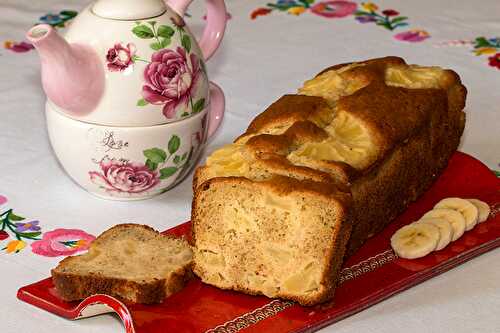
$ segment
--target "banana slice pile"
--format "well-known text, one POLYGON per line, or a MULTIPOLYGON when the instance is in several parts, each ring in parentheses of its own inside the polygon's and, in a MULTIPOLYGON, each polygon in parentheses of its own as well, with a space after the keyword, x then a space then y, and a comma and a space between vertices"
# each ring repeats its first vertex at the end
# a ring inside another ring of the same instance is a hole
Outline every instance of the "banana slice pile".
POLYGON ((400 257, 408 259, 413 259, 425 256, 433 251, 443 249, 451 242, 456 240, 462 236, 464 232, 472 229, 477 223, 481 223, 487 220, 490 213, 490 207, 484 202, 477 199, 447 198, 437 203, 433 209, 422 216, 419 220, 401 228, 391 237, 391 245, 396 254, 400 257))

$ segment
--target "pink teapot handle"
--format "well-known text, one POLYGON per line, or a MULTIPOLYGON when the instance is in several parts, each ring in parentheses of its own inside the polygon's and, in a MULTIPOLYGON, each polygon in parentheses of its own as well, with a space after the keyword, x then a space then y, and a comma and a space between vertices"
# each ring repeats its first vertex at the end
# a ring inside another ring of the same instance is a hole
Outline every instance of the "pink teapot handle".
MULTIPOLYGON (((201 39, 199 42, 205 61, 209 59, 215 52, 221 43, 225 30, 227 18, 226 9, 224 0, 206 0, 207 8, 207 24, 205 28, 201 39)), ((165 0, 165 3, 182 17, 183 17, 187 8, 193 0, 165 0)))
POLYGON ((224 94, 222 90, 219 86, 212 82, 210 82, 210 107, 208 123, 208 131, 207 138, 209 139, 213 136, 220 125, 223 119, 225 108, 225 98, 224 94))

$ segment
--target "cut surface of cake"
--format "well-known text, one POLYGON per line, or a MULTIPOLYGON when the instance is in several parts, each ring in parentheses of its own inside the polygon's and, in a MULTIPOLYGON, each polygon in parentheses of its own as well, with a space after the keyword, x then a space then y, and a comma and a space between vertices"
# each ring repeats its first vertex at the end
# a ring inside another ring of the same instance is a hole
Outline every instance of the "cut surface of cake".
POLYGON ((457 74, 452 71, 439 68, 408 65, 399 57, 388 57, 356 63, 336 65, 325 70, 304 84, 297 95, 284 95, 253 120, 246 131, 232 143, 221 148, 208 157, 206 164, 196 170, 193 185, 195 195, 193 201, 194 271, 204 282, 223 288, 295 300, 304 305, 315 304, 332 297, 338 271, 345 253, 351 254, 370 237, 380 231, 431 185, 457 147, 465 124, 464 108, 466 91, 457 74), (316 251, 305 257, 311 243, 316 251), (271 261, 271 257, 284 258, 281 263, 271 261), (300 287, 286 281, 303 281, 300 287), (321 233, 305 240, 299 237, 321 233), (238 229, 235 225, 243 225, 249 228, 238 229), (273 250, 277 247, 275 256, 269 255, 273 250), (216 269, 213 262, 220 263, 216 269))
POLYGON ((124 300, 136 303, 157 303, 162 302, 164 298, 180 290, 191 275, 192 251, 186 240, 163 235, 148 226, 133 224, 122 224, 113 227, 103 233, 93 241, 87 253, 63 259, 57 267, 51 271, 54 284, 59 295, 66 301, 79 300, 94 294, 104 293, 124 300))

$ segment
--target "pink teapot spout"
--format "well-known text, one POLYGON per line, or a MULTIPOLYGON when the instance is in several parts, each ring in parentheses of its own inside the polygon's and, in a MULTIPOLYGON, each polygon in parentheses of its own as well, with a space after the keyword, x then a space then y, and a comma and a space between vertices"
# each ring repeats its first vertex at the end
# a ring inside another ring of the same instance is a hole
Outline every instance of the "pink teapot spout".
POLYGON ((77 116, 90 113, 98 104, 104 90, 104 68, 96 52, 89 46, 77 43, 69 43, 57 33, 54 28, 46 24, 41 24, 33 27, 27 33, 27 37, 39 53, 41 61, 42 84, 49 100, 71 116, 77 116))

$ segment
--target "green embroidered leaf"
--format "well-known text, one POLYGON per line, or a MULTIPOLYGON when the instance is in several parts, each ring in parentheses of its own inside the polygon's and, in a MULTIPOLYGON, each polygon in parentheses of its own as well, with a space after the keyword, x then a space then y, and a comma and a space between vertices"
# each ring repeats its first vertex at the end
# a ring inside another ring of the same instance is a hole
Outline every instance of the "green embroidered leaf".
POLYGON ((139 24, 132 29, 132 32, 138 37, 142 39, 149 39, 154 37, 155 36, 152 30, 148 26, 141 24, 139 24))
POLYGON ((154 42, 150 44, 150 46, 152 49, 156 51, 159 50, 163 48, 161 44, 161 42, 154 42))
POLYGON ((165 179, 171 176, 177 172, 178 168, 176 167, 167 167, 160 169, 160 179, 165 179))
POLYGON ((64 19, 68 20, 78 15, 78 12, 69 10, 63 10, 62 12, 61 10, 59 14, 62 16, 64 16, 64 19))
POLYGON ((20 221, 25 220, 25 218, 17 215, 12 212, 8 214, 9 219, 12 221, 20 221))
POLYGON ((373 15, 371 13, 359 10, 355 11, 354 15, 357 16, 365 16, 365 15, 369 16, 373 15))
POLYGON ((159 164, 152 161, 149 159, 147 159, 145 163, 145 164, 148 168, 149 170, 154 171, 157 169, 158 165, 159 164))
POLYGON ((181 160, 181 156, 177 155, 176 155, 173 160, 173 163, 177 165, 178 164, 179 164, 181 160))
POLYGON ((189 36, 187 35, 183 35, 181 42, 181 43, 185 50, 189 53, 191 49, 191 40, 189 36))
POLYGON ((315 1, 310 2, 312 1, 310 0, 299 0, 299 2, 303 4, 303 7, 308 8, 309 8, 311 3, 315 1))
POLYGON ((484 47, 489 47, 490 45, 489 41, 484 37, 477 37, 475 41, 476 43, 475 48, 484 47))
POLYGON ((161 163, 165 162, 166 158, 166 152, 159 148, 152 148, 143 151, 144 156, 150 160, 155 163, 161 163))
POLYGON ((178 149, 180 145, 180 139, 177 135, 173 135, 170 139, 168 143, 168 150, 170 154, 174 154, 178 149))
POLYGON ((174 35, 175 31, 174 29, 168 26, 164 25, 160 25, 158 28, 157 32, 158 36, 163 37, 168 39, 172 37, 174 35))
POLYGON ((181 114, 181 117, 189 116, 189 113, 185 112, 181 114))
POLYGON ((136 105, 139 106, 145 106, 149 104, 149 102, 147 101, 143 98, 138 100, 136 105))
POLYGON ((393 29, 399 27, 406 26, 409 24, 405 22, 400 22, 402 23, 398 23, 392 26, 393 29))
POLYGON ((29 233, 19 233, 19 236, 26 238, 34 238, 39 236, 43 233, 39 232, 33 232, 29 233))
POLYGON ((187 156, 187 152, 186 152, 182 155, 181 160, 182 161, 184 161, 185 160, 187 156))
POLYGON ((401 17, 397 17, 391 20, 391 23, 394 24, 399 22, 404 21, 408 19, 408 17, 400 16, 401 17))
POLYGON ((194 105, 193 108, 192 113, 195 114, 203 110, 203 109, 205 105, 205 100, 204 98, 200 98, 194 105))

